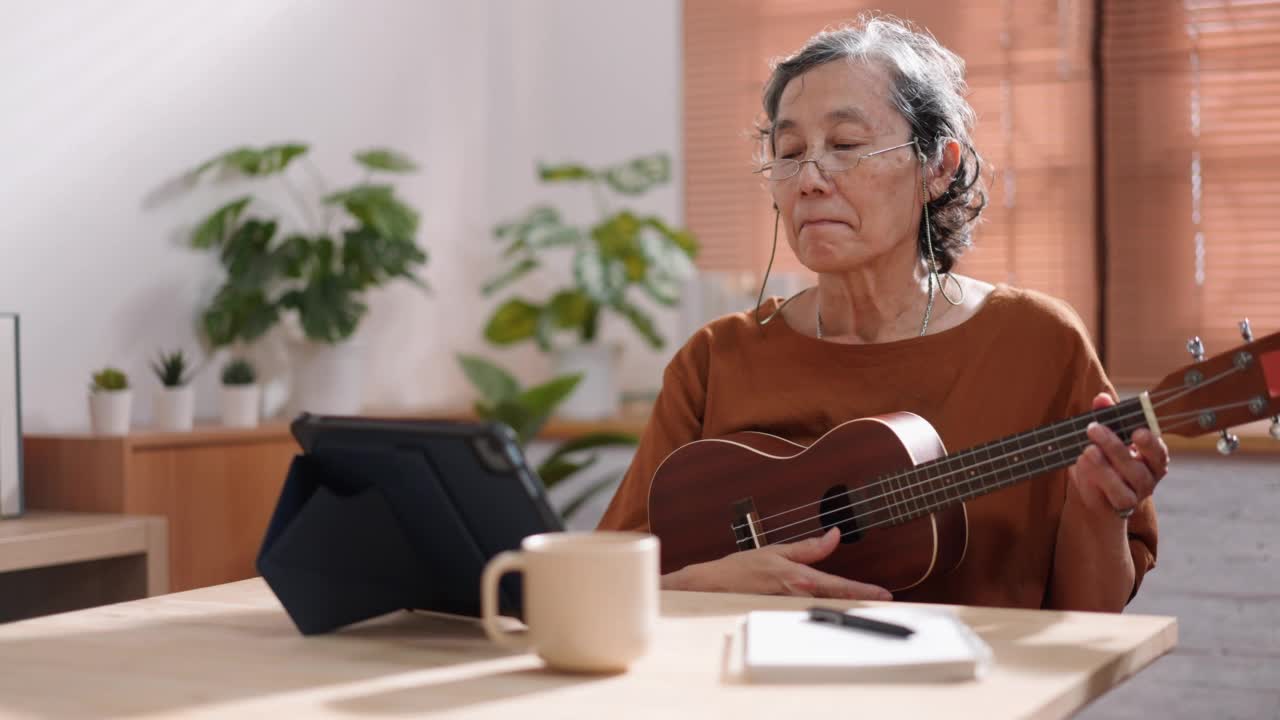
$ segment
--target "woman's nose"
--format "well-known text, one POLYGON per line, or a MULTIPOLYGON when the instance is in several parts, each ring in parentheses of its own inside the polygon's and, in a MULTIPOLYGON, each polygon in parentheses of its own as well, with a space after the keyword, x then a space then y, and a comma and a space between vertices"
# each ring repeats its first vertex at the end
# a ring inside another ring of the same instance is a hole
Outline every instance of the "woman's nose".
POLYGON ((829 190, 829 180, 818 166, 817 162, 812 159, 801 163, 796 179, 799 191, 803 194, 823 193, 829 190))

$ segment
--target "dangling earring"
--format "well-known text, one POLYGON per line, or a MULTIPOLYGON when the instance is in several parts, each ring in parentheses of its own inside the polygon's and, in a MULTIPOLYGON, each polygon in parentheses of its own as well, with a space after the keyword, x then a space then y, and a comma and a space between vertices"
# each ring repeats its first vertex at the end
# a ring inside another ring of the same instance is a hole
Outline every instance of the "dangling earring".
POLYGON ((755 315, 758 326, 762 327, 774 319, 782 310, 789 303, 805 291, 799 292, 783 301, 767 318, 760 319, 760 308, 767 283, 776 252, 778 228, 780 221, 780 210, 774 202, 775 218, 771 254, 761 286, 756 306, 755 315))

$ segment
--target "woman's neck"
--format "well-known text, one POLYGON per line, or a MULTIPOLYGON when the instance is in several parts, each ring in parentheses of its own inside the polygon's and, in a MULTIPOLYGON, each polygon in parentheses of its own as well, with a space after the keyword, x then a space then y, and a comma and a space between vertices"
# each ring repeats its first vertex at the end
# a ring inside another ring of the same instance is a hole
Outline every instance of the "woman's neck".
MULTIPOLYGON (((929 304, 929 274, 924 263, 913 258, 913 262, 905 268, 863 268, 843 273, 819 274, 817 290, 809 307, 814 329, 825 340, 854 344, 884 343, 919 336, 929 304)), ((936 303, 937 288, 935 284, 935 295, 930 322, 943 312, 948 303, 936 303)))

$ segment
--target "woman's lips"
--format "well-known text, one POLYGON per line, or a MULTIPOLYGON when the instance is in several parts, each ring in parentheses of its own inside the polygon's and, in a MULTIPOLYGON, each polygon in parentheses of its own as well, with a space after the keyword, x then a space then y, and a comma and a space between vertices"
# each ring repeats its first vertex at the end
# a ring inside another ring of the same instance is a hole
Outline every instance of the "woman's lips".
POLYGON ((807 227, 822 227, 847 226, 847 224, 839 221, 831 220, 810 220, 812 221, 807 221, 800 226, 802 230, 807 227))

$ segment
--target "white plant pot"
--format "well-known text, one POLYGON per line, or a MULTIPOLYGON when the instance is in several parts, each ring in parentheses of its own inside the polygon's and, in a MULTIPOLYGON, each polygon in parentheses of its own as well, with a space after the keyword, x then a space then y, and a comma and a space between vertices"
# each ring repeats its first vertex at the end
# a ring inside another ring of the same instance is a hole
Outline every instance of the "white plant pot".
POLYGON ((247 385, 222 385, 220 398, 222 422, 224 426, 231 427, 248 428, 255 427, 259 424, 262 399, 262 387, 255 383, 247 385))
POLYGON ((293 378, 293 399, 291 404, 296 411, 316 414, 345 415, 357 415, 362 409, 364 362, 363 344, 353 341, 347 341, 338 344, 308 343, 299 346, 296 351, 293 378))
POLYGON ((131 421, 132 391, 126 390, 91 392, 89 398, 91 427, 94 433, 100 435, 123 435, 129 433, 131 421))
POLYGON ((194 388, 188 385, 179 387, 164 387, 160 388, 154 399, 154 424, 157 429, 164 431, 188 431, 192 429, 194 417, 194 388))
POLYGON ((617 417, 621 410, 621 394, 618 380, 621 346, 598 343, 558 349, 555 358, 555 371, 557 375, 572 373, 582 373, 583 377, 571 395, 556 409, 555 414, 566 419, 581 420, 597 420, 617 417))

